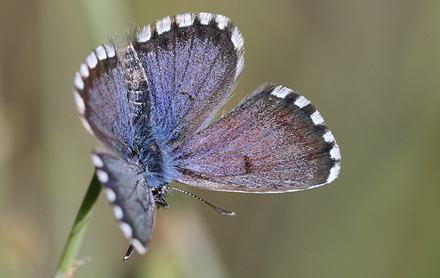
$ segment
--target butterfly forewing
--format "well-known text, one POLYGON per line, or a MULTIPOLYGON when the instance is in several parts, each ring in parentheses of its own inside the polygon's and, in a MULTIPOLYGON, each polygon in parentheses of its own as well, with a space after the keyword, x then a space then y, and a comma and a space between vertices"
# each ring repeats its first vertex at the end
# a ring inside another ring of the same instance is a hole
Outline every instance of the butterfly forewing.
POLYGON ((131 127, 131 119, 126 99, 127 99, 126 90, 114 47, 111 45, 105 45, 97 48, 88 56, 78 72, 75 79, 75 97, 78 109, 81 115, 81 120, 85 128, 101 142, 104 146, 123 157, 127 157, 131 152, 131 148, 133 145, 133 131, 131 127))
POLYGON ((238 30, 226 17, 205 13, 187 14, 164 18, 151 25, 138 30, 132 42, 138 53, 146 72, 149 86, 152 96, 156 126, 160 135, 166 143, 172 141, 177 145, 196 131, 201 129, 208 124, 231 94, 243 65, 243 56, 244 50, 241 36, 238 30))
POLYGON ((180 154, 179 165, 182 170, 175 180, 197 187, 216 190, 266 193, 271 192, 281 192, 301 190, 331 182, 338 175, 340 158, 339 149, 332 134, 326 127, 319 113, 309 101, 292 90, 280 86, 264 85, 247 100, 229 114, 198 134, 194 136, 179 148, 180 154))

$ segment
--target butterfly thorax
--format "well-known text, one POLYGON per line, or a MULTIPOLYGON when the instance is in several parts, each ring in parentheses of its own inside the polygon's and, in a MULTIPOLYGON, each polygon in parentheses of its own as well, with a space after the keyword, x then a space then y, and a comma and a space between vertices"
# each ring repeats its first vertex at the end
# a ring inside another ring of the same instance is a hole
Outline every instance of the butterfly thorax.
POLYGON ((168 185, 175 177, 174 165, 171 161, 165 147, 161 148, 157 141, 151 136, 141 144, 139 146, 133 154, 132 158, 139 168, 139 174, 143 175, 146 182, 147 190, 151 190, 156 205, 165 208, 169 207, 165 200, 167 194, 169 189, 168 185))
POLYGON ((162 187, 170 183, 176 177, 176 172, 173 161, 166 147, 151 135, 149 137, 143 138, 142 143, 140 143, 133 149, 132 161, 140 167, 139 172, 143 174, 145 178, 148 188, 155 189, 160 191, 163 196, 166 192, 161 190, 162 187))

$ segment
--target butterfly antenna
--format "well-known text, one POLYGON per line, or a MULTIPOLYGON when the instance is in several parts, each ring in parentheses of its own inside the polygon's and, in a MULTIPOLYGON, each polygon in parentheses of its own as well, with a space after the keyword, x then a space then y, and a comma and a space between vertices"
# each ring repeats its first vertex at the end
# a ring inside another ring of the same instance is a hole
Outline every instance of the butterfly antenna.
POLYGON ((205 200, 197 196, 192 193, 188 192, 178 188, 170 187, 169 188, 174 190, 188 195, 204 203, 209 206, 213 209, 219 213, 223 215, 230 216, 235 216, 235 213, 221 209, 217 207, 205 200))
POLYGON ((131 243, 130 245, 126 253, 126 254, 123 259, 124 262, 128 260, 130 257, 134 249, 134 247, 131 243))

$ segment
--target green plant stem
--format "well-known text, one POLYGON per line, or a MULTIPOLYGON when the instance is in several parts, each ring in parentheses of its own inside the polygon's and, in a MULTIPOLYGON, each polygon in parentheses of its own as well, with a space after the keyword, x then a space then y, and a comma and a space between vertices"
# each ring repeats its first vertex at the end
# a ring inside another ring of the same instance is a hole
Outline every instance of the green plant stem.
POLYGON ((91 216, 92 208, 96 201, 98 197, 101 190, 101 186, 95 174, 91 181, 88 189, 77 215, 69 236, 61 258, 56 272, 54 276, 56 278, 61 278, 72 277, 73 272, 77 266, 75 264, 78 252, 82 242, 85 232, 90 220, 91 216))

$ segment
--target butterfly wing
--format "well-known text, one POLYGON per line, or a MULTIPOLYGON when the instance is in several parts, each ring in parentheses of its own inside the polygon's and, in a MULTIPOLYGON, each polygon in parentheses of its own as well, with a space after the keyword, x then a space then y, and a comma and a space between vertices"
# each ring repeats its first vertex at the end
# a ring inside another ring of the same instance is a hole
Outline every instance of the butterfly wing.
POLYGON ((206 189, 225 191, 252 192, 262 193, 295 191, 314 187, 332 182, 338 175, 340 167, 340 155, 339 148, 332 134, 327 128, 321 115, 309 101, 292 90, 283 87, 266 84, 261 87, 250 97, 230 113, 206 129, 195 135, 178 148, 180 170, 176 180, 189 185, 206 189))
POLYGON ((147 80, 142 66, 132 46, 123 47, 117 50, 111 45, 97 47, 86 59, 75 78, 75 97, 83 126, 104 145, 110 154, 98 153, 92 155, 98 177, 107 194, 108 199, 114 205, 114 213, 124 234, 140 253, 145 253, 154 224, 156 209, 151 187, 155 187, 162 182, 152 175, 145 175, 145 164, 152 171, 160 172, 160 152, 155 141, 151 137, 151 129, 149 125, 149 96, 147 80))
POLYGON ((120 227, 125 236, 140 254, 146 253, 151 235, 155 222, 156 207, 152 192, 148 186, 143 174, 143 170, 139 168, 138 164, 130 163, 116 156, 103 153, 94 153, 92 157, 96 170, 96 174, 104 188, 108 198, 113 207, 115 217, 119 221, 120 227))
POLYGON ((133 132, 129 108, 127 101, 127 91, 123 79, 121 67, 116 55, 115 48, 111 45, 104 45, 97 48, 87 57, 77 73, 74 81, 75 87, 74 93, 77 107, 81 116, 81 120, 87 131, 93 135, 108 149, 122 157, 126 157, 131 153, 131 149, 133 145, 133 132))
POLYGON ((155 126, 158 128, 157 132, 166 143, 172 142, 176 145, 197 131, 207 126, 231 94, 244 64, 243 56, 244 52, 243 40, 238 30, 229 19, 223 16, 206 13, 177 15, 173 17, 167 17, 137 31, 133 36, 132 43, 138 54, 146 73, 151 94, 155 126))

